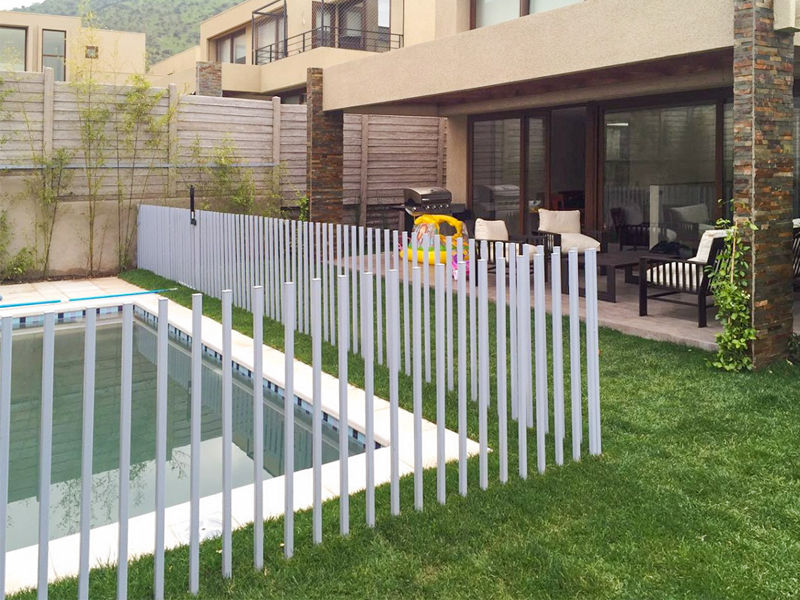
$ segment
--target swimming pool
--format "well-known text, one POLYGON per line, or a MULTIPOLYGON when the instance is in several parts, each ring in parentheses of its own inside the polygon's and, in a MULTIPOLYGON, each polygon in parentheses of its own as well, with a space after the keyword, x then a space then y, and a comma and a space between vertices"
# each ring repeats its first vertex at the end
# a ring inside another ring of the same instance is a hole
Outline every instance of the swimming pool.
MULTIPOLYGON (((7 551, 37 544, 39 454, 39 427, 41 396, 42 335, 39 327, 16 329, 13 348, 9 494, 7 530, 7 551)), ((56 327, 50 523, 50 540, 73 534, 79 531, 81 435, 84 336, 82 324, 64 324, 56 327)), ((95 398, 91 527, 98 527, 116 522, 118 491, 121 325, 113 315, 98 322, 95 398)), ((153 512, 155 495, 156 339, 152 316, 137 309, 134 332, 130 517, 153 512)), ((169 365, 166 506, 176 506, 189 500, 191 366, 189 337, 171 329, 168 359, 169 365)), ((218 494, 222 488, 221 401, 222 393, 221 367, 218 355, 210 351, 203 358, 200 497, 218 494)), ((246 486, 253 482, 252 439, 252 380, 247 369, 234 369, 232 487, 246 486)), ((283 475, 283 399, 273 384, 264 383, 264 479, 283 475)), ((295 402, 295 471, 310 467, 312 445, 310 407, 295 402)), ((338 460, 338 422, 325 416, 323 424, 323 463, 338 460)), ((363 452, 363 437, 351 430, 349 437, 349 456, 363 452)))

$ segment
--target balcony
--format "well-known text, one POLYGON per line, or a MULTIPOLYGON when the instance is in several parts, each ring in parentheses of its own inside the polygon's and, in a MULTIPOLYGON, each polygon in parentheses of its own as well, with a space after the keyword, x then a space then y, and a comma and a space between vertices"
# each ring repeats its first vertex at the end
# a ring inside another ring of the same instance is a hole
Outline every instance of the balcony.
POLYGON ((403 47, 403 35, 391 33, 388 28, 380 28, 374 31, 328 26, 323 26, 299 34, 278 42, 259 47, 254 50, 253 63, 259 65, 268 64, 289 56, 300 54, 316 48, 337 48, 370 52, 385 52, 403 47))

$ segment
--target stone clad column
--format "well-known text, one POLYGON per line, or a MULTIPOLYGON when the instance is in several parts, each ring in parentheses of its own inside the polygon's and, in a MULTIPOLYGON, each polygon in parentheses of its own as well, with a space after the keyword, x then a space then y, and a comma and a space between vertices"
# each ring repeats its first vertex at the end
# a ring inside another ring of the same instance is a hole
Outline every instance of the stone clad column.
POLYGON ((196 94, 202 96, 211 96, 220 97, 223 95, 222 84, 222 68, 221 64, 212 62, 196 62, 196 94))
POLYGON ((323 111, 323 73, 321 68, 308 68, 307 75, 307 192, 310 203, 310 220, 340 223, 343 219, 343 111, 323 111))
POLYGON ((751 284, 753 321, 758 336, 751 349, 756 367, 762 367, 786 354, 788 341, 792 332, 792 303, 791 226, 794 176, 792 127, 793 119, 794 50, 792 33, 776 32, 773 27, 773 0, 734 0, 734 195, 738 205, 736 217, 749 219, 760 228, 753 234, 751 284))

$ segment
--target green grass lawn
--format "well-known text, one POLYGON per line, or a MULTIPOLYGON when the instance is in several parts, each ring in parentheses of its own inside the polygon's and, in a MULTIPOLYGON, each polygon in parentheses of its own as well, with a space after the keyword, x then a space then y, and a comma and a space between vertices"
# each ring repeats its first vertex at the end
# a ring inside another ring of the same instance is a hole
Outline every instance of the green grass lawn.
MULTIPOLYGON (((517 478, 516 423, 509 422, 509 484, 497 481, 497 453, 490 455, 490 486, 486 492, 478 488, 478 457, 469 461, 469 495, 464 499, 457 495, 457 464, 447 467, 448 503, 440 507, 435 500, 435 469, 425 472, 425 511, 414 512, 412 478, 404 478, 401 487, 401 516, 390 518, 388 485, 377 489, 377 526, 370 530, 364 524, 364 493, 351 498, 351 536, 338 536, 338 499, 324 505, 324 543, 311 545, 311 511, 296 515, 296 556, 288 562, 282 558, 282 520, 265 522, 266 568, 262 574, 252 569, 252 527, 234 533, 234 577, 228 581, 220 579, 220 540, 210 540, 201 547, 201 598, 389 598, 393 597, 562 598, 782 598, 800 595, 800 370, 785 364, 754 374, 725 374, 707 367, 709 354, 677 345, 648 341, 600 329, 603 456, 554 467, 551 435, 546 475, 535 474, 535 437, 529 434, 529 479, 517 478)), ((166 564, 167 597, 188 599, 188 551, 184 548, 168 553, 166 564)), ((152 556, 131 563, 129 598, 152 596, 152 556)), ((92 571, 91 597, 114 597, 116 570, 111 568, 92 571)), ((121 277, 146 289, 173 287, 173 283, 148 272, 132 271, 121 277)), ((77 585, 74 579, 51 585, 50 598, 75 598, 77 585)), ((265 335, 268 344, 282 347, 282 325, 266 320, 265 335)), ((234 327, 249 336, 253 322, 250 314, 234 308, 234 327)), ((435 420, 435 386, 424 386, 424 417, 435 420)), ((388 398, 387 371, 376 366, 376 394, 388 398)), ((310 339, 297 335, 296 357, 307 362, 310 358, 310 339)), ((324 347, 324 370, 336 373, 336 349, 324 347)), ((203 306, 208 317, 220 318, 220 301, 207 297, 203 306)), ((410 380, 401 375, 401 406, 411 407, 410 380)), ((182 287, 166 296, 189 307, 191 290, 182 287)), ((497 447, 497 412, 489 410, 490 447, 497 447)), ((447 425, 456 428, 456 395, 448 395, 447 425)), ((363 363, 351 356, 351 382, 361 384, 363 363)), ((477 408, 469 402, 469 435, 477 440, 477 408)), ((35 598, 33 591, 18 598, 35 598)), ((568 434, 565 455, 570 455, 568 434)))

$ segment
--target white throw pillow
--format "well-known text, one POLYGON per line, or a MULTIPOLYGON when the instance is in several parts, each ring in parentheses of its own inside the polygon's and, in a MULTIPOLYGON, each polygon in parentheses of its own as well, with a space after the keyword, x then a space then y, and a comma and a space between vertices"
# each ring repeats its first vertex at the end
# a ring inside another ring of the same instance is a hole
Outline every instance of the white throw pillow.
POLYGON ((589 236, 578 233, 561 233, 561 246, 564 252, 568 252, 570 249, 575 248, 581 253, 588 249, 600 250, 600 242, 589 236))
POLYGON ((544 209, 539 209, 539 229, 547 232, 564 234, 565 233, 580 233, 580 210, 566 211, 556 211, 544 209))
POLYGON ((707 205, 703 203, 678 207, 670 207, 673 213, 679 221, 698 224, 703 223, 708 223, 710 219, 707 205))
POLYGON ((690 262, 693 262, 701 264, 707 264, 710 252, 714 239, 726 236, 727 230, 712 229, 704 232, 701 238, 696 256, 690 259, 690 262))
POLYGON ((505 222, 501 220, 486 220, 479 218, 475 220, 475 234, 474 236, 476 240, 485 240, 508 241, 508 232, 505 222))

